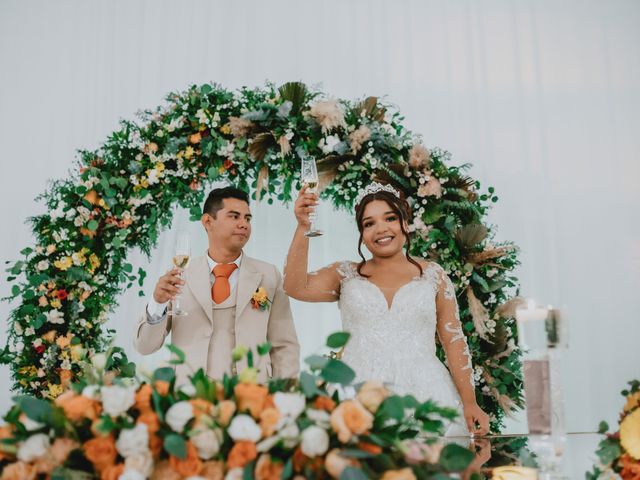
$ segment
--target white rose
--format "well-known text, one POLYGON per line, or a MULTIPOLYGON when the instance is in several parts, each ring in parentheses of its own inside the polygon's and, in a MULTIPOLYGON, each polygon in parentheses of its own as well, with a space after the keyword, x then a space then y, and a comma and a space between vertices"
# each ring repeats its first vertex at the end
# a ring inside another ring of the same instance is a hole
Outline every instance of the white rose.
POLYGON ((82 391, 82 395, 88 398, 96 400, 99 400, 100 386, 96 385, 89 385, 85 387, 84 387, 82 391))
POLYGON ((309 419, 321 426, 330 426, 330 414, 324 410, 314 409, 307 409, 306 415, 309 419))
POLYGON ((37 268, 38 270, 43 271, 48 269, 49 267, 49 263, 47 260, 43 260, 39 262, 38 261, 37 268))
POLYGON ((166 414, 166 421, 173 430, 178 433, 182 432, 187 422, 193 418, 193 407, 188 401, 180 401, 170 407, 166 414))
POLYGON ((197 431, 195 435, 191 437, 191 441, 198 451, 199 457, 204 460, 208 460, 218 453, 220 448, 220 444, 222 440, 222 433, 218 430, 205 429, 197 431))
POLYGON ((125 471, 130 470, 138 472, 143 475, 143 478, 146 478, 150 476, 153 470, 154 465, 154 461, 151 452, 147 449, 145 452, 133 454, 125 458, 125 471))
POLYGON ((20 421, 23 425, 27 431, 32 431, 37 430, 45 426, 45 424, 36 421, 32 419, 25 415, 20 418, 20 421))
POLYGON ((287 448, 292 448, 296 446, 299 442, 300 430, 295 422, 291 422, 282 429, 279 433, 280 438, 282 438, 284 442, 284 446, 287 448))
POLYGON ((243 469, 239 467, 237 467, 228 471, 224 479, 225 480, 241 480, 244 478, 243 475, 243 469))
POLYGON ((261 429, 251 417, 247 415, 241 414, 234 417, 228 429, 228 433, 235 442, 244 440, 253 442, 257 442, 261 436, 261 429))
POLYGON ((294 393, 290 393, 276 392, 274 395, 274 402, 278 410, 283 417, 290 417, 295 419, 304 411, 306 404, 306 400, 304 394, 294 393))
POLYGON ((99 371, 103 371, 106 366, 107 360, 107 358, 105 353, 96 353, 96 355, 95 353, 91 359, 92 363, 92 365, 99 371))
POLYGON ((329 436, 326 430, 320 427, 314 425, 307 428, 302 432, 301 450, 307 457, 313 457, 323 455, 327 452, 329 445, 329 436))
POLYGON ((277 435, 273 435, 275 436, 268 437, 257 444, 256 447, 257 451, 262 453, 270 451, 279 441, 280 443, 280 437, 277 435))
POLYGON ((147 451, 149 438, 147 427, 147 425, 143 423, 137 423, 135 427, 130 429, 123 429, 120 433, 116 442, 116 448, 122 457, 126 458, 131 455, 143 453, 147 451))
POLYGON ((125 387, 117 385, 101 386, 101 394, 104 412, 113 417, 116 417, 126 412, 135 402, 135 387, 125 387))
POLYGON ((186 384, 181 385, 178 390, 186 395, 190 397, 194 397, 196 394, 196 389, 194 385, 190 383, 186 383, 186 384))
POLYGON ((18 459, 24 462, 31 462, 45 455, 50 447, 50 441, 48 435, 44 434, 35 434, 22 443, 18 449, 17 456, 18 459))
POLYGON ((63 313, 59 311, 54 309, 47 312, 45 312, 45 316, 48 322, 55 324, 63 324, 64 322, 64 317, 63 313))
POLYGON ((126 468, 125 469, 122 474, 121 473, 117 480, 146 480, 147 476, 146 476, 137 470, 126 468))

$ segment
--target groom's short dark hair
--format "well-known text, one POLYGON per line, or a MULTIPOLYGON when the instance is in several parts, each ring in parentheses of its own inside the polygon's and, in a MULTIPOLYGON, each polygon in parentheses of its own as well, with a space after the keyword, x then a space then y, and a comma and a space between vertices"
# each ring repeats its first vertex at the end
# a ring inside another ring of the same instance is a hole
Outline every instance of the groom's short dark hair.
POLYGON ((235 187, 230 186, 226 187, 213 189, 208 195, 203 208, 203 214, 208 214, 215 218, 216 218, 217 212, 223 208, 223 200, 227 198, 233 198, 241 200, 249 204, 249 196, 246 192, 235 187))

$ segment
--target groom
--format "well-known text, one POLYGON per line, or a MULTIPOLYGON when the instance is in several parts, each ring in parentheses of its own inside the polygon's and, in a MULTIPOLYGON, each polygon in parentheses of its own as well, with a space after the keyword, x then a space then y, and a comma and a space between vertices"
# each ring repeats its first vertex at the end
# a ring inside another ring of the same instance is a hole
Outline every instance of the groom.
POLYGON ((208 235, 208 249, 204 256, 194 258, 184 272, 183 279, 179 278, 177 269, 171 270, 159 279, 145 312, 138 321, 134 340, 135 348, 143 355, 151 354, 161 348, 167 335, 172 332, 171 343, 186 353, 186 364, 176 366, 177 385, 186 382, 191 371, 202 367, 210 378, 222 379, 224 373, 231 374, 239 373, 247 366, 245 358, 238 362, 232 362, 232 350, 241 344, 254 350, 257 345, 269 341, 273 347, 270 354, 258 362, 258 356, 253 356, 260 371, 257 381, 264 382, 269 377, 295 377, 299 370, 299 347, 288 299, 282 288, 282 276, 275 266, 248 256, 241 251, 251 236, 251 216, 247 194, 233 186, 211 190, 205 202, 201 222, 208 235), (181 289, 180 307, 189 315, 175 316, 166 313, 168 305, 181 289))

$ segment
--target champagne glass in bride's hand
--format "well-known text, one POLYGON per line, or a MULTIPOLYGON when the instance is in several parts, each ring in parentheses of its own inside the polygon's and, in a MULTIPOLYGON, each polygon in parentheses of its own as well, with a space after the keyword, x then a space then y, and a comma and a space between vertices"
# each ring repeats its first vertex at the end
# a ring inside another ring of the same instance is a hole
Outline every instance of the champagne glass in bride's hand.
MULTIPOLYGON (((302 158, 301 175, 301 179, 303 184, 307 186, 307 192, 314 194, 318 194, 318 176, 316 163, 314 158, 310 156, 306 156, 302 158)), ((313 207, 313 211, 309 215, 310 225, 309 230, 305 232, 305 236, 310 237, 315 237, 320 236, 324 233, 316 227, 317 215, 316 207, 313 207)))
MULTIPOLYGON (((190 260, 190 241, 188 233, 184 232, 179 232, 176 239, 174 254, 172 261, 174 265, 180 272, 180 277, 188 265, 190 260)), ((182 310, 180 304, 181 296, 181 292, 175 296, 175 300, 172 303, 172 311, 168 312, 170 314, 174 316, 185 316, 189 314, 186 311, 182 310)))

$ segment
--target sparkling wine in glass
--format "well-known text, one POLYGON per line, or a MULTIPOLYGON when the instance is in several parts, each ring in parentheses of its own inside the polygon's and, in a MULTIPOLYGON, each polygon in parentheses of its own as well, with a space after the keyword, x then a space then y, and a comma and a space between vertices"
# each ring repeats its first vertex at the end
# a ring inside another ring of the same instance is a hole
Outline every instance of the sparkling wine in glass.
MULTIPOLYGON (((188 265, 190 260, 190 239, 187 232, 179 232, 176 239, 174 254, 172 261, 175 267, 180 270, 180 277, 188 265)), ((181 293, 176 295, 175 300, 172 305, 172 311, 168 313, 174 316, 185 316, 189 314, 186 311, 182 310, 180 305, 181 293)))
MULTIPOLYGON (((318 194, 317 186, 318 188, 318 176, 316 163, 314 158, 310 156, 306 156, 302 158, 301 175, 302 183, 307 186, 309 193, 318 194)), ((314 207, 312 212, 309 214, 310 224, 309 230, 305 232, 305 236, 310 237, 315 237, 320 236, 324 233, 316 227, 317 218, 316 206, 314 207)))

